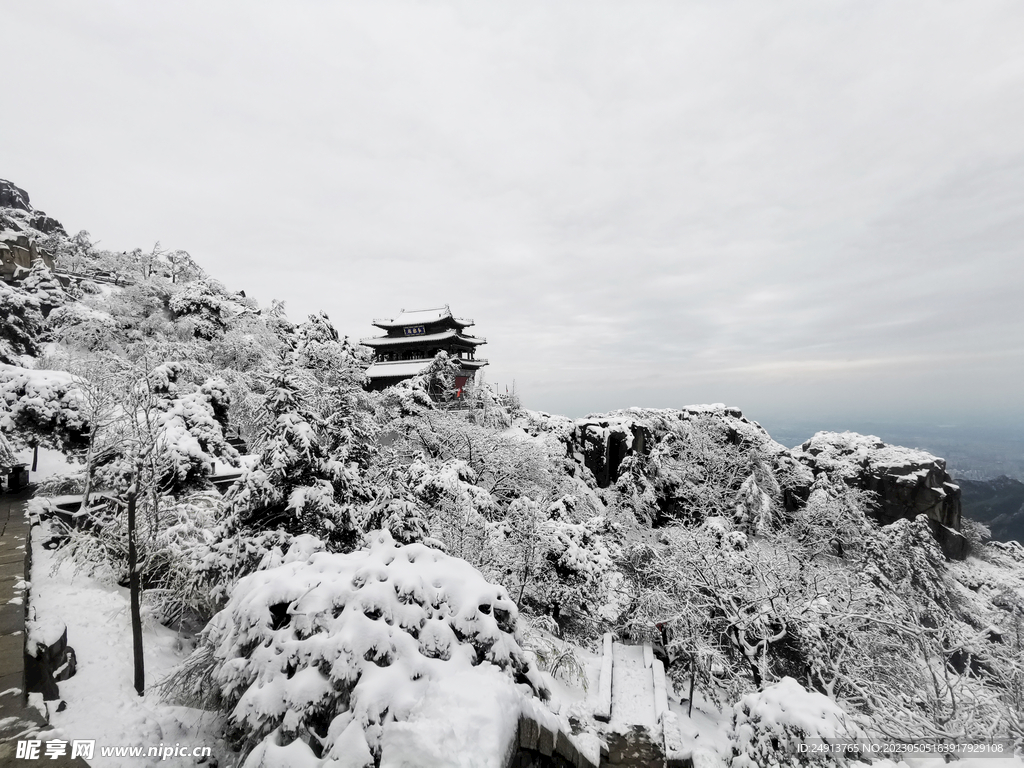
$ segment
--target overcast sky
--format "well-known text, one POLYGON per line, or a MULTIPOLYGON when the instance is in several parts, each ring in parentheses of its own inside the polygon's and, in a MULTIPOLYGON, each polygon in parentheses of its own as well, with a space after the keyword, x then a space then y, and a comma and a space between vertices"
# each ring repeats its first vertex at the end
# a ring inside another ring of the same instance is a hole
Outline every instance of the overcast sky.
POLYGON ((587 2, 94 2, 5 3, 0 11, 5 62, 0 99, 0 174, 28 190, 35 205, 113 249, 161 245, 188 250, 214 277, 262 302, 283 298, 294 320, 323 308, 342 332, 358 338, 375 334, 369 319, 448 303, 457 315, 475 318, 490 381, 516 386, 530 407, 572 415, 633 405, 665 407, 724 400, 767 424, 800 418, 833 427, 850 418, 953 423, 1024 418, 1024 3, 1013 1, 587 2))

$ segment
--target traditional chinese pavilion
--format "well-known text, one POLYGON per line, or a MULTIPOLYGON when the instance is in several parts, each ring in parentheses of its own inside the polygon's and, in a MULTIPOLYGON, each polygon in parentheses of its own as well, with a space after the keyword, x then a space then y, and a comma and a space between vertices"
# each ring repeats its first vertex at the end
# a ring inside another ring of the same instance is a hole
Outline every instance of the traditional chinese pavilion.
POLYGON ((476 371, 487 364, 487 360, 474 358, 476 348, 485 343, 485 339, 466 334, 464 329, 475 324, 471 320, 454 317, 447 305, 440 308, 407 311, 403 309, 393 320, 377 319, 372 324, 385 331, 388 335, 361 339, 361 344, 371 348, 375 354, 374 362, 367 371, 368 387, 372 390, 380 390, 421 373, 429 366, 438 352, 442 350, 459 361, 462 370, 455 382, 458 391, 474 377, 476 371))

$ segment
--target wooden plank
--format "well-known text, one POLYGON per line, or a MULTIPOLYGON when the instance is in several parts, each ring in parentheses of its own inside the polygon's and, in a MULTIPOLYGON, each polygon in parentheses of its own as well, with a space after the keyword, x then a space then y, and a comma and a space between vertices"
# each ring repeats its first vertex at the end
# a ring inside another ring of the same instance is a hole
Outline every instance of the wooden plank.
POLYGON ((645 668, 651 668, 654 660, 653 649, 652 644, 648 642, 643 643, 644 664, 645 668))
POLYGON ((598 698, 594 713, 595 719, 607 722, 611 719, 612 685, 613 664, 612 655, 613 642, 611 633, 606 633, 603 638, 603 653, 600 674, 598 698))

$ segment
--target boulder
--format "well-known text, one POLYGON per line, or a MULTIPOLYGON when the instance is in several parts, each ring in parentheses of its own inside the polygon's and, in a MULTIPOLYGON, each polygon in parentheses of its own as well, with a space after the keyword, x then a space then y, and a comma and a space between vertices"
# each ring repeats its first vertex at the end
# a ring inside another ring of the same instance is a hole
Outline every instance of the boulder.
POLYGON ((77 660, 74 650, 67 643, 67 628, 63 622, 52 620, 50 621, 29 621, 26 626, 27 636, 25 649, 26 659, 25 673, 27 691, 42 693, 44 700, 49 701, 60 699, 57 682, 68 679, 74 675, 77 669, 77 660))

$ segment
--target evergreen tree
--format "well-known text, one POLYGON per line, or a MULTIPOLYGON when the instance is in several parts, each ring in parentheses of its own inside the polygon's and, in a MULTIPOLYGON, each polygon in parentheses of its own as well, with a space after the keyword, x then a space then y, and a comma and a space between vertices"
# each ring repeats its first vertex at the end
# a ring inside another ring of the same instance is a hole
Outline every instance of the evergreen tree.
POLYGON ((42 305, 52 308, 61 306, 68 301, 68 296, 60 282, 42 259, 38 258, 32 262, 32 267, 27 277, 22 281, 22 288, 42 305))
POLYGON ((37 345, 42 328, 43 320, 39 301, 32 295, 16 287, 12 287, 0 281, 0 362, 17 364, 21 355, 36 355, 38 351, 37 345))
POLYGON ((244 474, 231 493, 230 505, 239 527, 253 531, 277 529, 292 535, 310 533, 321 538, 336 550, 348 551, 358 543, 360 532, 356 507, 367 497, 355 465, 347 461, 343 451, 330 455, 319 427, 320 420, 308 407, 290 359, 285 359, 276 369, 265 397, 267 423, 256 465, 244 474))

